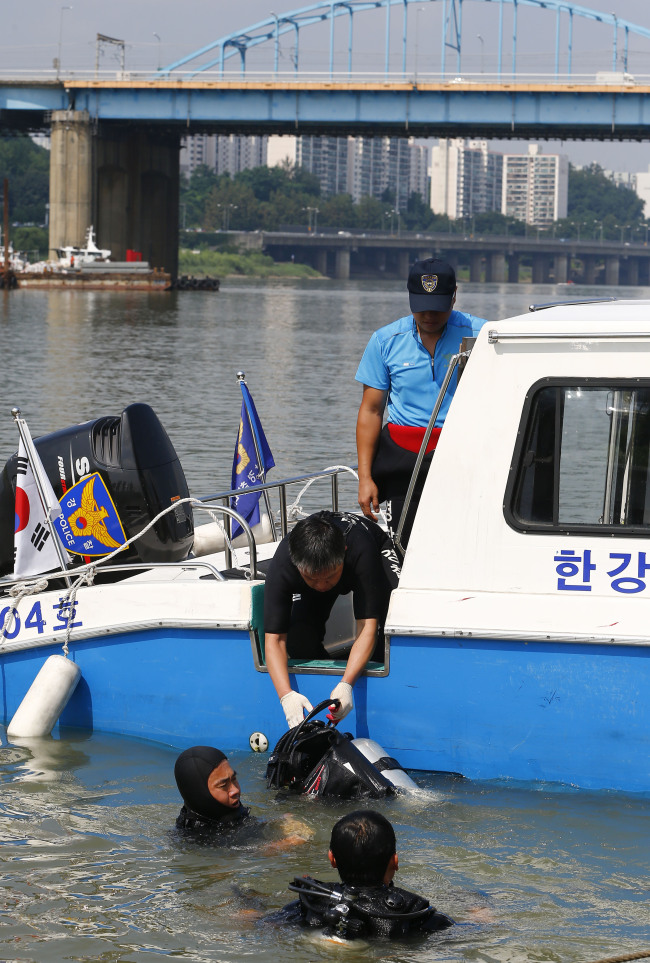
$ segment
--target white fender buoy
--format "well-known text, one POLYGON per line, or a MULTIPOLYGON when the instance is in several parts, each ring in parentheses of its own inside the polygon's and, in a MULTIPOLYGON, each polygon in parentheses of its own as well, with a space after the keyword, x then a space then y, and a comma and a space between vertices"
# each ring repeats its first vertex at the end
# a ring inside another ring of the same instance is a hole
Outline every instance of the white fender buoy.
POLYGON ((408 791, 414 791, 418 789, 417 784, 411 779, 394 758, 388 756, 387 752, 374 740, 363 737, 352 740, 352 744, 374 765, 379 769, 386 779, 396 787, 408 791))
POLYGON ((7 729, 7 737, 37 738, 49 735, 51 731, 70 698, 79 680, 81 673, 78 665, 62 655, 52 655, 45 661, 14 715, 7 729))
MULTIPOLYGON (((195 527, 192 551, 195 558, 224 551, 226 542, 222 529, 216 521, 195 527)), ((273 542, 273 534, 268 515, 262 512, 260 522, 251 529, 257 545, 273 542)), ((245 533, 240 533, 232 542, 233 548, 247 547, 248 541, 245 533)))

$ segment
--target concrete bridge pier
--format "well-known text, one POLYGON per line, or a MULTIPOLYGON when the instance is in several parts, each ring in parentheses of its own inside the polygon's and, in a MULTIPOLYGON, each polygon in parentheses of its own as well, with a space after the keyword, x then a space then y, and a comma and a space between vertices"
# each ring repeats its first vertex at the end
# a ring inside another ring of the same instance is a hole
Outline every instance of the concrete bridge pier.
POLYGON ((501 283, 506 282, 506 259, 504 253, 498 252, 490 254, 487 260, 486 271, 486 281, 490 282, 501 283))
POLYGON ((568 255, 565 254, 555 255, 554 263, 555 284, 568 282, 568 272, 569 262, 568 255))
POLYGON ((55 256, 54 248, 84 243, 87 227, 95 225, 98 247, 111 249, 113 261, 125 261, 127 248, 137 250, 152 265, 176 275, 178 264, 179 136, 151 128, 102 125, 98 128, 92 125, 87 111, 55 111, 52 116, 52 148, 50 182, 50 257, 55 256))
POLYGON ((327 275, 327 250, 324 248, 318 248, 315 252, 315 268, 323 275, 327 275))
POLYGON ((339 280, 348 280, 350 276, 350 248, 342 248, 336 250, 335 257, 335 278, 339 280))
POLYGON ((625 263, 625 282, 630 285, 635 286, 639 286, 639 260, 634 257, 628 257, 625 263))
POLYGON ((583 255, 581 257, 583 265, 583 279, 585 284, 592 285, 596 283, 596 276, 597 260, 595 256, 583 255))
POLYGON ((470 282, 478 283, 481 281, 482 255, 477 252, 472 252, 470 256, 470 282))
POLYGON ((541 254, 534 254, 532 258, 532 284, 541 284, 546 282, 546 258, 541 254))
POLYGON ((93 189, 92 166, 93 150, 91 129, 88 111, 54 111, 52 115, 51 130, 49 233, 49 259, 57 259, 56 249, 70 245, 78 246, 84 243, 87 229, 93 222, 93 189))
POLYGON ((619 284, 620 262, 618 256, 614 255, 608 255, 605 259, 605 284, 609 286, 615 286, 619 284))
POLYGON ((398 276, 404 279, 405 283, 408 276, 411 262, 410 259, 409 252, 400 250, 398 253, 398 276))
POLYGON ((508 283, 518 283, 519 279, 519 255, 515 254, 510 254, 507 256, 508 272, 508 278, 507 276, 508 283))

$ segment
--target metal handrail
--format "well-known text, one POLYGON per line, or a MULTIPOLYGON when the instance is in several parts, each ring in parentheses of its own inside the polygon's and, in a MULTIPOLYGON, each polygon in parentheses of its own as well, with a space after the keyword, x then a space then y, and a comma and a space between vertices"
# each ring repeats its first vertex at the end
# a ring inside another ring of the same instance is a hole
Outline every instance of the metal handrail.
MULTIPOLYGON (((338 499, 339 495, 338 478, 346 469, 338 467, 292 477, 247 488, 245 493, 278 489, 280 503, 281 537, 285 536, 288 530, 286 486, 322 478, 331 478, 332 494, 332 510, 338 510, 338 499)), ((230 498, 243 494, 240 488, 192 499, 209 507, 211 511, 219 511, 238 522, 247 538, 249 554, 250 580, 258 579, 257 564, 257 550, 254 536, 248 522, 238 513, 229 507, 230 498), (217 500, 222 504, 209 504, 217 500)), ((225 580, 223 575, 210 563, 195 558, 172 562, 133 562, 116 565, 102 565, 99 559, 95 564, 100 572, 117 572, 175 567, 188 568, 204 567, 219 580, 225 580)), ((45 573, 39 577, 48 579, 71 578, 88 569, 89 565, 55 572, 45 573)), ((22 577, 5 576, 0 579, 0 592, 16 584, 33 580, 22 577)), ((229 543, 230 531, 229 522, 225 550, 226 568, 232 567, 232 551, 229 543)), ((168 510, 173 510, 177 505, 172 505, 168 510)))
MULTIPOLYGON (((288 532, 287 505, 287 496, 286 492, 287 486, 323 478, 331 477, 332 499, 332 510, 337 512, 339 503, 339 489, 338 476, 344 473, 347 469, 335 467, 315 472, 291 477, 271 482, 267 482, 246 488, 246 494, 258 492, 266 492, 277 488, 279 497, 280 511, 280 521, 281 537, 285 536, 288 532)), ((206 504, 215 501, 220 501, 227 504, 231 498, 243 494, 241 489, 231 490, 201 497, 195 500, 206 504)))

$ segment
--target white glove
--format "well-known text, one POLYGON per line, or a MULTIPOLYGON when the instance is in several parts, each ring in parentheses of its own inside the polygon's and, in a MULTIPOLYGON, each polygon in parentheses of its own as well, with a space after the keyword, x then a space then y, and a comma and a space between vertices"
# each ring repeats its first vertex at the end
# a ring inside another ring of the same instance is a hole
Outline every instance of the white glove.
POLYGON ((280 699, 281 703, 287 722, 289 729, 293 728, 301 723, 304 718, 304 710, 311 712, 313 708, 309 701, 306 697, 295 691, 291 690, 280 699))
POLYGON ((339 708, 335 710, 330 709, 328 717, 332 722, 339 722, 353 709, 352 688, 350 684, 341 681, 330 694, 330 698, 339 700, 341 704, 339 708))

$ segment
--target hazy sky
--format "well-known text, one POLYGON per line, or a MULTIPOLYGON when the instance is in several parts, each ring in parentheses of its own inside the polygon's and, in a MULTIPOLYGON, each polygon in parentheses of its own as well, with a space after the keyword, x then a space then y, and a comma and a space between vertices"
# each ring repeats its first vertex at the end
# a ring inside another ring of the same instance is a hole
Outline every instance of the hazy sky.
MULTIPOLYGON (((60 51, 62 73, 94 71, 97 32, 125 41, 126 70, 148 71, 169 64, 218 38, 272 16, 297 9, 300 4, 283 0, 146 0, 32 0, 10 4, 5 0, 0 45, 0 74, 28 75, 33 70, 49 70, 60 51)), ((463 76, 494 73, 497 64, 499 3, 463 0, 463 76)), ((440 71, 442 0, 419 0, 409 6, 408 70, 423 75, 440 71)), ((517 62, 529 72, 542 74, 554 70, 556 23, 555 13, 519 4, 517 62)), ((575 163, 596 162, 620 170, 646 170, 650 164, 650 144, 586 142, 551 143, 550 148, 564 150, 575 163)), ((573 73, 594 76, 597 71, 612 71, 612 28, 573 17, 573 73)), ((385 57, 385 11, 355 14, 354 73, 383 72, 385 57)), ((329 25, 301 30, 300 64, 310 70, 326 70, 329 54, 329 25)), ((650 28, 650 0, 580 0, 580 5, 650 28)), ((650 82, 650 41, 630 33, 627 71, 650 82)), ((401 13, 397 7, 392 8, 391 71, 401 71, 401 13)), ((336 21, 335 43, 342 69, 347 65, 347 17, 336 21)), ((504 5, 504 69, 510 71, 512 5, 504 5)), ((272 45, 249 54, 249 65, 259 70, 272 69, 272 45)), ((119 70, 119 49, 106 47, 101 50, 100 71, 119 70)), ((280 70, 292 70, 293 44, 289 36, 281 45, 280 70)), ((561 18, 561 65, 566 62, 567 14, 561 18)), ((623 70, 624 31, 619 29, 617 69, 623 70)), ((520 149, 521 142, 493 143, 496 149, 520 149)), ((447 69, 455 69, 455 52, 447 51, 447 69)))

